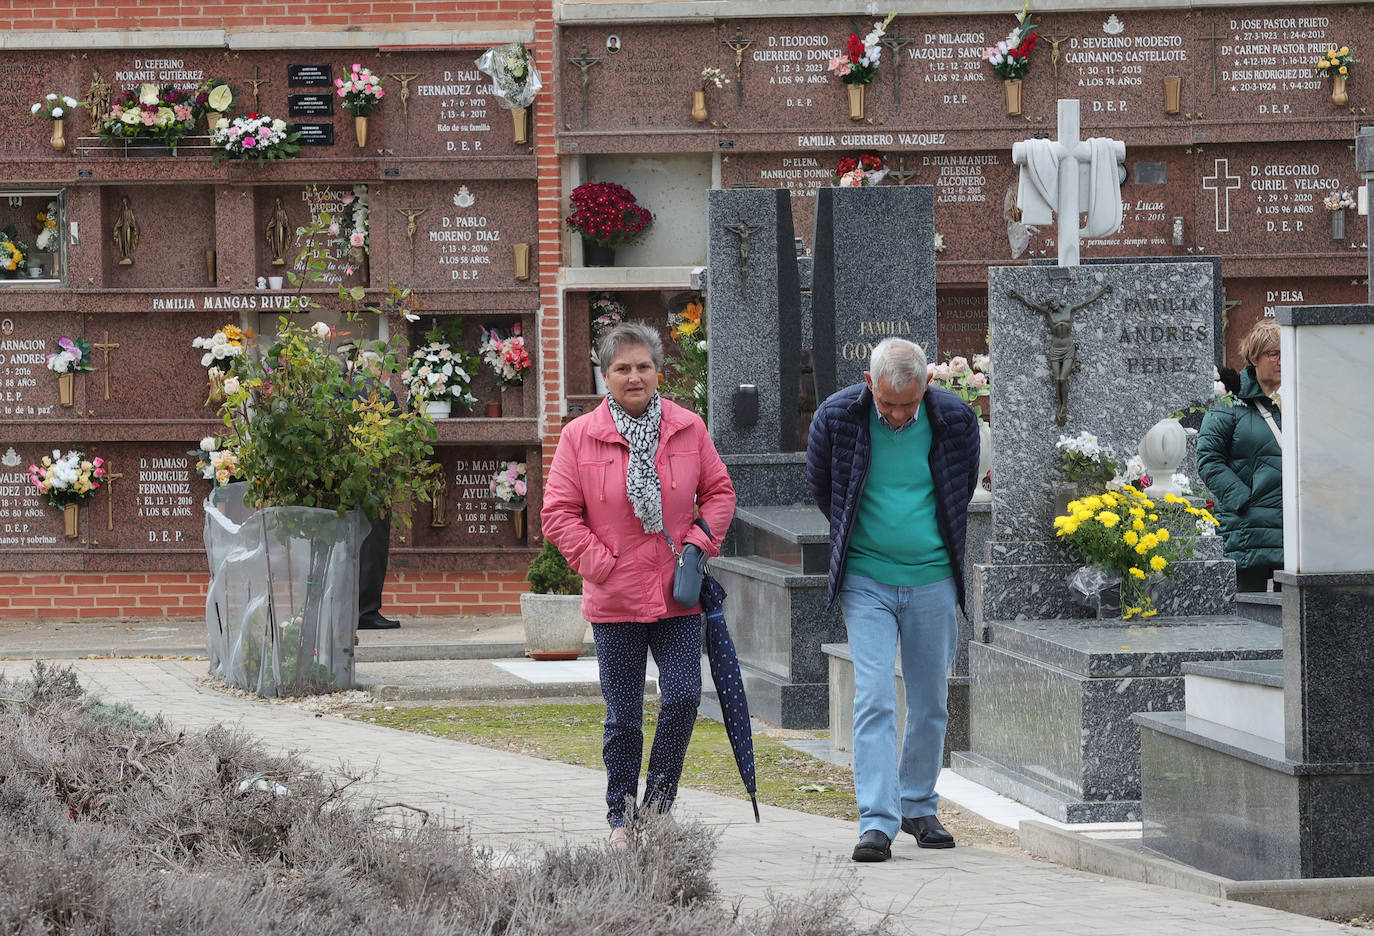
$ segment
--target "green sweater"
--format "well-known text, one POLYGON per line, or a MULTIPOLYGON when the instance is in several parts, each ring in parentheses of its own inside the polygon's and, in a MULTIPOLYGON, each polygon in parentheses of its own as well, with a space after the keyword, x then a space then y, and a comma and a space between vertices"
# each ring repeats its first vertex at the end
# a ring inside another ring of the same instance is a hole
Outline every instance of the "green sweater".
POLYGON ((940 581, 953 575, 950 557, 939 532, 935 488, 929 464, 932 433, 928 414, 921 412, 915 423, 895 433, 882 423, 874 406, 870 414, 871 460, 848 548, 846 571, 892 586, 920 586, 940 581))

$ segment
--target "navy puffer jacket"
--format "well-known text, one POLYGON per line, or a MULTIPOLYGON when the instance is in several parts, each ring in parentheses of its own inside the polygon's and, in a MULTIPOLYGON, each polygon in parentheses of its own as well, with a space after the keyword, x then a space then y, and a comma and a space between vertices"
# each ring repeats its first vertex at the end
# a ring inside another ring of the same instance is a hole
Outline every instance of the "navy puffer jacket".
MULTIPOLYGON (((830 522, 829 605, 833 603, 843 582, 849 538, 868 474, 871 451, 869 428, 872 394, 863 382, 833 393, 817 410, 811 424, 807 454, 807 479, 817 503, 830 522)), ((964 559, 968 505, 978 482, 979 436, 976 412, 953 392, 928 386, 923 401, 923 418, 931 419, 932 441, 929 459, 937 500, 937 525, 950 557, 961 608, 964 603, 964 559)))

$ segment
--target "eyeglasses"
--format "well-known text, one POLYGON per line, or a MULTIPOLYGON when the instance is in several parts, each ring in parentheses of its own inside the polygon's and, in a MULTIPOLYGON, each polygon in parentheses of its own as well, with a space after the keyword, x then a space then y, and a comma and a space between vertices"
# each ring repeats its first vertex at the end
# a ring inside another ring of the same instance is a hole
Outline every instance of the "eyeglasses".
POLYGON ((1262 353, 1261 356, 1271 361, 1279 361, 1281 353, 1279 349, 1272 349, 1262 353))

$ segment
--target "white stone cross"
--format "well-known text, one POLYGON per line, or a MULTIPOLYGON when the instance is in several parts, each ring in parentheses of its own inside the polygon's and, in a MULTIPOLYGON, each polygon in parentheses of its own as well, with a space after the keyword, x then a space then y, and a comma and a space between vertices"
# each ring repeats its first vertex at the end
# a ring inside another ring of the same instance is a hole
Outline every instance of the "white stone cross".
POLYGON ((1060 266, 1078 266, 1080 238, 1106 238, 1121 228, 1120 168, 1126 159, 1124 142, 1105 138, 1080 139, 1079 100, 1061 99, 1058 103, 1058 140, 1035 139, 1014 143, 1012 150, 1013 161, 1020 169, 1017 204, 1022 213, 1021 223, 1033 225, 1050 224, 1053 214, 1058 216, 1058 262, 1060 266), (1080 213, 1087 211, 1086 227, 1079 228, 1080 213))

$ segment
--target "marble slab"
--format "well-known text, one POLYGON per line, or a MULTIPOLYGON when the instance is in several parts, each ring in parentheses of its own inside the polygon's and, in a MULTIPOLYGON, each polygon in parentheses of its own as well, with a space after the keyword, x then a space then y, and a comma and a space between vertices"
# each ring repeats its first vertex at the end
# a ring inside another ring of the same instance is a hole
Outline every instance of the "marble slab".
POLYGON ((1374 548, 1369 539, 1370 513, 1368 507, 1374 500, 1374 410, 1349 401, 1369 399, 1371 374, 1365 367, 1331 367, 1332 361, 1374 361, 1374 305, 1282 307, 1278 311, 1283 371, 1284 562, 1286 570, 1302 573, 1356 573, 1374 570, 1374 548))

